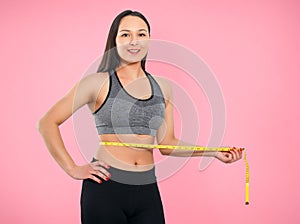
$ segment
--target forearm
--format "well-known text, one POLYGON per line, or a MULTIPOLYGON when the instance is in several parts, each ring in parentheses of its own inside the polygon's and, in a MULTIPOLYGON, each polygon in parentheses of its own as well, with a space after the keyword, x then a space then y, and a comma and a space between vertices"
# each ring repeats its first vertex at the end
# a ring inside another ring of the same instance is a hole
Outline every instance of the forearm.
MULTIPOLYGON (((208 156, 213 157, 215 154, 215 152, 203 151, 192 150, 180 149, 160 149, 161 153, 164 155, 170 156, 185 157, 205 156, 208 156)), ((171 140, 164 144, 168 145, 183 146, 196 146, 196 145, 191 143, 180 140, 176 138, 172 140, 171 140)))
POLYGON ((70 170, 76 165, 71 157, 67 151, 63 142, 58 125, 54 123, 42 121, 40 121, 38 125, 38 129, 45 143, 45 144, 49 151, 52 156, 59 165, 66 173, 70 175, 70 170))

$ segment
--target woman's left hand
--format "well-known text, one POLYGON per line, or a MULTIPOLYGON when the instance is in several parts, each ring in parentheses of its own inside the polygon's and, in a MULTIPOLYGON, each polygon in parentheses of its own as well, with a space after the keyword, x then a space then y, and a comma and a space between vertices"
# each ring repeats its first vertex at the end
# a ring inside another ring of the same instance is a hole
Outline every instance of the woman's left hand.
POLYGON ((231 163, 241 159, 242 157, 242 150, 233 148, 229 151, 223 152, 218 151, 215 155, 216 158, 225 163, 231 163))

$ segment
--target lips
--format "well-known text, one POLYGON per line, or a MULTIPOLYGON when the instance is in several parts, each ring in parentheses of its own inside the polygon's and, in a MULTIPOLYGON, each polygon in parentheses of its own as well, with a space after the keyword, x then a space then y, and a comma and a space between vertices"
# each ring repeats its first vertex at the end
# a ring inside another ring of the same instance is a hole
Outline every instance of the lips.
POLYGON ((141 51, 140 50, 140 49, 128 49, 128 52, 132 54, 136 54, 141 51))

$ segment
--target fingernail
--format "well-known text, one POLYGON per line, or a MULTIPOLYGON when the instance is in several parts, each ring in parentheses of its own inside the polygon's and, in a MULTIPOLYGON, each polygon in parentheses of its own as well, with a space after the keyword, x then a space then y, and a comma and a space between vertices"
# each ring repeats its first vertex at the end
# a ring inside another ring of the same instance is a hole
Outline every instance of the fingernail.
POLYGON ((99 184, 102 184, 102 181, 100 179, 99 184))

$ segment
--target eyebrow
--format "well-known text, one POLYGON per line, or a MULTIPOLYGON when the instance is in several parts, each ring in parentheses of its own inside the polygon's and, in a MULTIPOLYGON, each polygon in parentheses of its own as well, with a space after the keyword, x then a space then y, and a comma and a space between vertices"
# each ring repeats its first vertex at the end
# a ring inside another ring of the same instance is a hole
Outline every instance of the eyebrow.
MULTIPOLYGON (((126 31, 130 32, 130 30, 124 29, 123 29, 118 32, 126 31)), ((140 29, 137 31, 144 31, 149 32, 145 29, 140 29)))

